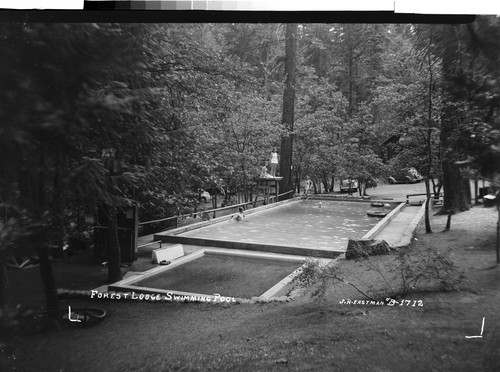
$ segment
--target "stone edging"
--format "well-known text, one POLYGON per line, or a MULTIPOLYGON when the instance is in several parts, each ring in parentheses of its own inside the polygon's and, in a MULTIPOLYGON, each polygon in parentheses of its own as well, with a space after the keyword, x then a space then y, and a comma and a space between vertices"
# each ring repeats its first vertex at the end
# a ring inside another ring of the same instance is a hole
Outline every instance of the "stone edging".
POLYGON ((425 209, 426 201, 424 201, 424 202, 417 213, 412 220, 407 226, 399 243, 391 248, 400 248, 408 245, 411 244, 413 238, 417 227, 425 213, 425 209))

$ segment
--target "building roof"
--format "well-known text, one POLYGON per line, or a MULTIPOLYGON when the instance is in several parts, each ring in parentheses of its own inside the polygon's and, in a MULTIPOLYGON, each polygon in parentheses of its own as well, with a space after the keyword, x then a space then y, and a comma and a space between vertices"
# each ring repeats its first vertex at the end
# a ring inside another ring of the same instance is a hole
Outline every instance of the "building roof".
POLYGON ((400 137, 402 137, 398 134, 393 134, 389 136, 386 139, 380 143, 380 146, 384 146, 390 143, 394 143, 398 141, 399 141, 400 137))

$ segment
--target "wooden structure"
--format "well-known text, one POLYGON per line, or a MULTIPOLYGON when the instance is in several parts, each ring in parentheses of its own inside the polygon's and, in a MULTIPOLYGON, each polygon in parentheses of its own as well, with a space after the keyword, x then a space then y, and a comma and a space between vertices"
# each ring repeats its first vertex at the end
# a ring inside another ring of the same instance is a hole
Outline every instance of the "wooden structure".
POLYGON ((264 204, 268 204, 271 197, 276 197, 276 200, 279 193, 279 183, 284 177, 268 177, 264 178, 257 178, 257 194, 255 200, 255 204, 260 195, 264 198, 264 204))
POLYGON ((397 154, 397 152, 394 146, 399 143, 400 135, 393 134, 389 136, 384 140, 384 141, 380 143, 381 153, 384 163, 386 163, 397 154))

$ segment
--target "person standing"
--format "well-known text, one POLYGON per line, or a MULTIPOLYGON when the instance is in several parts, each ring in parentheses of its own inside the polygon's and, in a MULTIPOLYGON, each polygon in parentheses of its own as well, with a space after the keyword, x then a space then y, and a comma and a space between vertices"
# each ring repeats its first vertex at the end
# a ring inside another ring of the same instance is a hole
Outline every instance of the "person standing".
POLYGON ((313 186, 312 181, 308 175, 306 178, 304 189, 306 199, 310 198, 309 197, 309 194, 313 186))
POLYGON ((270 173, 272 177, 276 177, 276 170, 278 163, 278 156, 276 147, 273 147, 271 154, 270 162, 270 166, 271 168, 270 173))

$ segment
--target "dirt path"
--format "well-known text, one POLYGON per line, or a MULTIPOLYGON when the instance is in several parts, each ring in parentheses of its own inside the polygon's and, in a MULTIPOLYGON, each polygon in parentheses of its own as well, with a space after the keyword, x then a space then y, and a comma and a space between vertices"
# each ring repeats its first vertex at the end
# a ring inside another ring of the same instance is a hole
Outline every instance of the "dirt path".
MULTIPOLYGON (((110 313, 106 320, 92 328, 74 329, 65 328, 58 331, 2 341, 0 369, 18 371, 188 371, 192 370, 277 371, 500 371, 500 290, 500 269, 495 264, 495 227, 497 215, 493 209, 477 207, 453 217, 450 233, 418 234, 414 249, 450 249, 453 261, 466 272, 467 280, 457 292, 415 293, 404 298, 413 301, 422 301, 423 306, 384 306, 338 303, 343 299, 363 299, 361 295, 348 284, 338 284, 329 289, 322 300, 313 300, 309 294, 289 303, 247 304, 228 305, 132 302, 92 300, 71 300, 65 304, 103 307, 110 313), (485 321, 483 337, 469 339, 464 336, 479 335, 483 317, 485 321)), ((367 283, 382 288, 387 285, 379 276, 363 277, 375 263, 381 267, 393 256, 371 258, 369 262, 343 261, 343 272, 352 283, 361 278, 367 283)), ((446 217, 435 216, 432 222, 435 231, 442 231, 446 217)))

